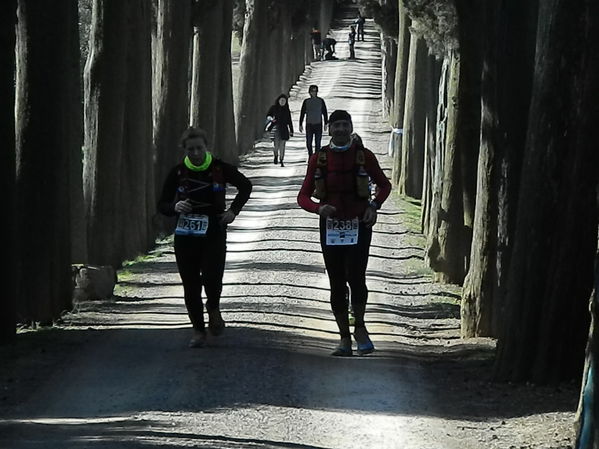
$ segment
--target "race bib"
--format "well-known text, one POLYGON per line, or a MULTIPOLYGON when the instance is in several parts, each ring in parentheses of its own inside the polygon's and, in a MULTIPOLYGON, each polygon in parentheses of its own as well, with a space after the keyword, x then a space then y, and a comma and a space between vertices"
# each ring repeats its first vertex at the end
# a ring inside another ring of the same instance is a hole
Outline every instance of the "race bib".
POLYGON ((329 218, 326 219, 326 245, 332 246, 335 245, 356 245, 358 241, 359 225, 358 218, 348 219, 329 218))
POLYGON ((204 215, 196 214, 180 214, 175 231, 176 235, 204 236, 207 232, 208 226, 209 221, 208 216, 204 215))

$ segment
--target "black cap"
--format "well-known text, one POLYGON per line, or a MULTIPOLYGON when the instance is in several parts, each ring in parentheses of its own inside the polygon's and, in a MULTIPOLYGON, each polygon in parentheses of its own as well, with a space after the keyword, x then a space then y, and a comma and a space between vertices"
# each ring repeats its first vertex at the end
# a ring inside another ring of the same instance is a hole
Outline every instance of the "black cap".
POLYGON ((351 116, 347 111, 343 110, 335 110, 335 111, 331 113, 329 119, 329 123, 332 123, 339 120, 346 120, 350 122, 352 121, 351 116))

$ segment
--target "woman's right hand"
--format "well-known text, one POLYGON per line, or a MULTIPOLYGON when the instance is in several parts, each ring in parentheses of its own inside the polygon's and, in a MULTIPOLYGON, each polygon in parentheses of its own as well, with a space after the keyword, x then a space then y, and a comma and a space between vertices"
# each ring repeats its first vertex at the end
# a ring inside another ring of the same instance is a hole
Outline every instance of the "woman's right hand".
POLYGON ((187 200, 181 200, 176 203, 174 207, 174 210, 178 213, 188 213, 192 212, 193 208, 190 199, 185 199, 187 200))

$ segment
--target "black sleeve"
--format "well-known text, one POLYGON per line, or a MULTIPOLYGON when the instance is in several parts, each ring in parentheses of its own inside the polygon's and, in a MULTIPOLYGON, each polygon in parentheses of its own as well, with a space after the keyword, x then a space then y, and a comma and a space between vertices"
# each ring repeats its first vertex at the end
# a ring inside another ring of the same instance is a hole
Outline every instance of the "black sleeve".
POLYGON ((176 201, 179 184, 178 173, 178 166, 175 166, 168 174, 163 186, 161 195, 158 202, 157 207, 159 212, 167 216, 175 216, 176 214, 174 207, 176 201))
POLYGON ((324 124, 327 125, 328 123, 328 114, 326 104, 323 98, 322 101, 322 106, 321 111, 324 117, 324 124))
POLYGON ((302 126, 303 122, 306 112, 306 99, 304 99, 301 108, 299 122, 300 127, 302 126))
POLYGON ((223 162, 223 171, 226 182, 236 187, 238 191, 229 208, 236 214, 237 216, 248 200, 250 196, 252 189, 251 181, 234 166, 223 162))

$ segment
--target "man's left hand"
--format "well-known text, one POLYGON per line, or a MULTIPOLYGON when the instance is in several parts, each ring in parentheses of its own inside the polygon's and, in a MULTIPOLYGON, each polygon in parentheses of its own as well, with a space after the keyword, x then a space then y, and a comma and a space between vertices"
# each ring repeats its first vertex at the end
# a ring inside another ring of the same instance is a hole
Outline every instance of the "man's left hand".
POLYGON ((236 216, 234 212, 229 209, 221 215, 221 217, 220 222, 221 226, 225 226, 231 223, 235 220, 236 216))
POLYGON ((367 227, 371 227, 376 223, 377 219, 377 212, 375 208, 371 206, 368 206, 365 211, 362 220, 366 226, 367 227))

